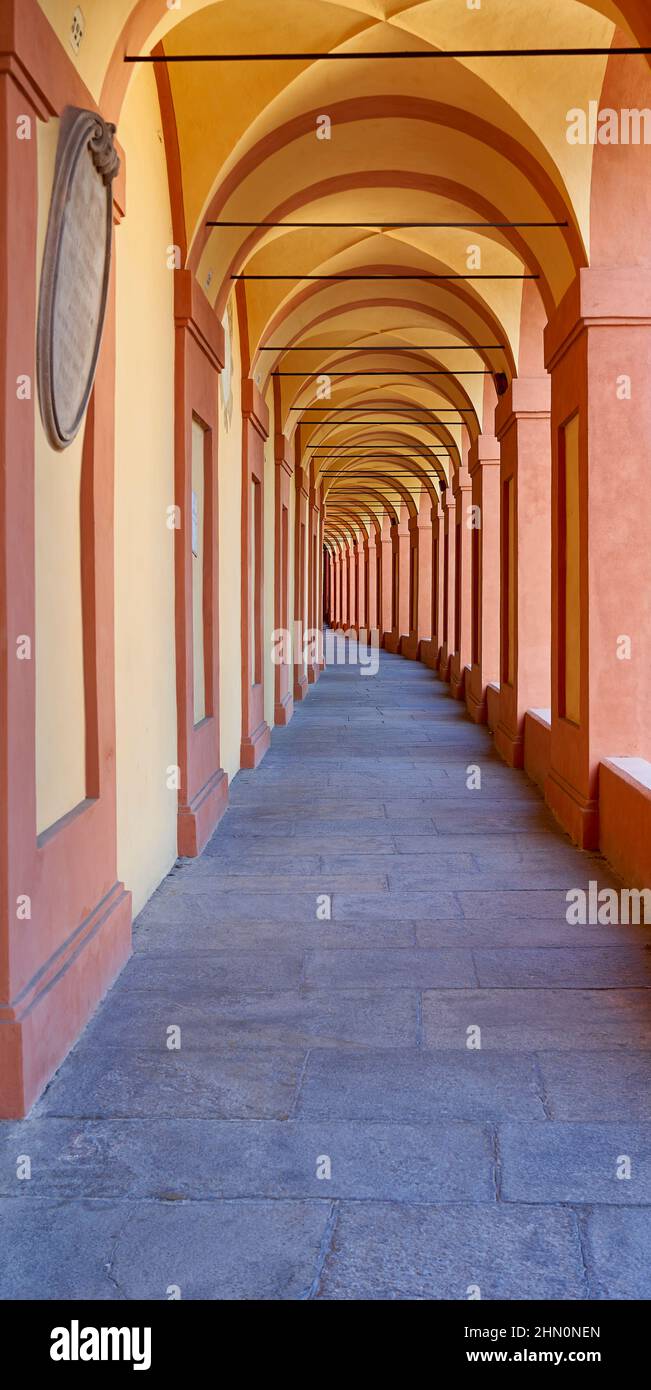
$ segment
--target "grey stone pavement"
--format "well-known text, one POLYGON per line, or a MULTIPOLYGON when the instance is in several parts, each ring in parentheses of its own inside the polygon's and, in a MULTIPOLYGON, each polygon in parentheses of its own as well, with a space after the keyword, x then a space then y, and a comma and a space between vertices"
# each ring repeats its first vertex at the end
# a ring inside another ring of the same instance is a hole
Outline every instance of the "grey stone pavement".
POLYGON ((651 1011, 649 931, 643 927, 567 926, 565 893, 594 879, 619 889, 601 858, 578 852, 554 825, 533 786, 498 760, 487 731, 474 726, 432 672, 382 653, 379 675, 363 677, 354 666, 329 667, 255 773, 240 772, 231 787, 231 807, 200 861, 180 861, 136 921, 134 956, 27 1121, 0 1127, 0 1298, 167 1299, 176 1288, 185 1299, 464 1300, 475 1285, 485 1299, 648 1299, 651 1262, 651 1011), (481 789, 465 785, 470 765, 481 769, 481 789))

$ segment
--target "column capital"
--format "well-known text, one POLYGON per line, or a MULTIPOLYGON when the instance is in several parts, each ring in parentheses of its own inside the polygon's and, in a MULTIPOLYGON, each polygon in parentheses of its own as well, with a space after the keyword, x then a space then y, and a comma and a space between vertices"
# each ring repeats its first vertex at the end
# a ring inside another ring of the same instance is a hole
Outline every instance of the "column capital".
POLYGON ((470 472, 466 467, 461 467, 455 474, 453 478, 452 487, 455 499, 459 499, 462 494, 470 490, 472 484, 470 472))
POLYGON ((304 497, 306 501, 309 500, 309 489, 307 479, 307 471, 299 464, 297 464, 294 471, 295 475, 295 481, 296 493, 300 496, 304 497))
POLYGON ((293 461, 291 455, 291 446, 285 435, 281 433, 277 433, 274 440, 275 460, 276 465, 281 468, 291 477, 293 473, 293 461))
POLYGON ((225 360, 225 337, 224 330, 203 290, 190 270, 182 269, 174 272, 174 320, 177 328, 186 328, 198 346, 210 362, 215 371, 222 372, 225 360))
POLYGON ((499 466, 500 460, 499 440, 493 434, 481 434, 471 444, 468 457, 468 467, 471 479, 484 467, 499 466))
POLYGON ((442 511, 444 516, 448 513, 454 513, 456 506, 456 499, 452 492, 452 489, 448 486, 442 495, 441 502, 442 511))
POLYGON ((536 419, 549 417, 551 408, 551 377, 547 375, 543 377, 529 378, 513 378, 505 394, 498 401, 495 412, 495 432, 500 443, 507 431, 520 419, 536 419))
POLYGON ((243 378, 241 384, 241 406, 243 419, 247 420, 264 440, 268 439, 269 431, 269 410, 255 381, 250 378, 243 378))
POLYGON ((636 324, 651 324, 651 271, 644 267, 582 267, 544 330, 545 364, 548 372, 568 350, 577 337, 589 327, 624 327, 636 324))

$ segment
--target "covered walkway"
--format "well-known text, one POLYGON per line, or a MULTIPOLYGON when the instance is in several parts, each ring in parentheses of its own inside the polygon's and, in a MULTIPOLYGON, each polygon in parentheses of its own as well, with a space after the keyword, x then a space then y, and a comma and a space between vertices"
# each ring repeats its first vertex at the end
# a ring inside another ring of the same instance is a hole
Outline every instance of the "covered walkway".
POLYGON ((615 1299, 646 1298, 651 1227, 651 1009, 647 928, 567 925, 566 892, 591 882, 619 887, 598 856, 579 851, 558 831, 533 786, 500 762, 490 738, 426 667, 381 652, 379 674, 362 676, 354 664, 330 666, 287 728, 276 728, 265 763, 233 780, 228 812, 201 859, 180 861, 135 922, 134 956, 29 1118, 0 1130, 0 1245, 13 1253, 0 1269, 0 1297, 122 1299, 615 1299), (31 1178, 17 1182, 21 1161, 29 1160, 31 1178))

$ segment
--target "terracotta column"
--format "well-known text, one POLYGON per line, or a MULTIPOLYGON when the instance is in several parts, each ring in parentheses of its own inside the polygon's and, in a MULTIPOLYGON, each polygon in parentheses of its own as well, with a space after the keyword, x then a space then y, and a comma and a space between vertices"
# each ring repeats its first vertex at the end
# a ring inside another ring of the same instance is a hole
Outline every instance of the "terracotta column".
MULTIPOLYGON (((290 527, 290 488, 293 472, 290 443, 282 433, 275 436, 275 471, 276 475, 275 504, 274 625, 277 631, 289 632, 290 624, 289 583, 290 527)), ((276 724, 287 725, 293 714, 292 672, 290 660, 280 660, 275 667, 275 693, 274 720, 276 724)))
POLYGON ((469 714, 475 722, 485 723, 487 718, 486 689, 490 683, 499 681, 500 623, 500 448, 496 437, 481 434, 470 446, 469 467, 472 483, 473 526, 471 530, 471 567, 472 611, 471 673, 466 685, 466 702, 469 714))
POLYGON ((308 625, 307 616, 307 578, 306 569, 308 549, 308 509, 309 497, 306 472, 297 461, 294 472, 295 485, 294 582, 294 643, 293 656, 294 668, 293 687, 294 701, 301 701, 308 692, 307 663, 305 657, 305 638, 308 625))
POLYGON ((418 523, 418 540, 417 619, 416 627, 419 644, 432 639, 433 579, 432 561, 433 556, 432 506, 429 494, 423 494, 419 510, 418 523))
POLYGON ((382 520, 381 543, 381 583, 380 606, 380 636, 381 644, 385 646, 393 625, 393 548, 391 523, 385 513, 382 520))
POLYGON ((332 557, 332 627, 338 627, 341 620, 341 555, 339 555, 339 547, 337 541, 335 541, 335 551, 332 557))
POLYGON ((330 548, 324 548, 323 553, 324 581, 324 593, 321 611, 324 619, 331 627, 332 623, 332 579, 333 575, 332 554, 330 548))
POLYGON ((356 623, 358 634, 366 625, 365 551, 365 539, 361 534, 356 542, 355 551, 356 585, 357 600, 356 623))
POLYGON ((471 478, 467 468, 463 467, 455 474, 453 486, 456 505, 455 583, 454 588, 454 650, 450 662, 450 682, 452 695, 460 700, 464 698, 466 670, 471 661, 471 560, 472 556, 471 537, 471 478))
POLYGON ((356 543, 351 539, 348 543, 348 591, 349 597, 348 620, 348 627, 354 629, 357 627, 358 616, 358 597, 357 574, 356 543))
POLYGON ((258 765, 270 745, 271 733, 264 716, 264 447, 269 431, 269 411, 254 381, 245 377, 242 382, 242 520, 241 602, 242 680, 242 732, 240 753, 241 767, 251 769, 258 765))
POLYGON ((454 495, 449 485, 442 494, 443 528, 443 582, 441 654, 439 661, 439 674, 442 680, 449 680, 450 661, 454 648, 455 607, 455 570, 456 534, 455 523, 456 503, 454 495))
POLYGON ((598 781, 600 761, 607 756, 648 758, 651 721, 651 549, 648 524, 649 442, 651 435, 651 270, 608 267, 581 271, 545 332, 546 365, 552 374, 552 593, 551 768, 544 791, 553 812, 575 841, 586 848, 598 845, 598 781))
POLYGON ((424 648, 432 639, 432 509, 430 495, 424 491, 421 496, 418 516, 410 522, 410 530, 414 549, 413 560, 415 567, 414 598, 414 612, 412 616, 412 630, 407 641, 403 641, 401 649, 403 655, 411 659, 418 659, 424 648))
POLYGON ((443 576, 442 567, 444 550, 443 541, 443 516, 440 504, 436 502, 430 512, 431 520, 430 525, 431 533, 430 546, 431 562, 429 586, 431 598, 430 619, 430 637, 420 643, 420 658, 428 668, 438 670, 440 655, 442 626, 443 576))
POLYGON ((317 575, 316 608, 317 620, 321 630, 321 645, 317 657, 318 675, 325 669, 324 617, 323 596, 325 581, 325 563, 326 559, 325 538, 325 519, 322 487, 320 486, 317 493, 318 503, 317 532, 317 575))
POLYGON ((341 557, 341 592, 340 615, 340 625, 342 629, 348 628, 349 622, 349 571, 348 548, 347 543, 342 542, 341 557))
POLYGON ((372 632, 377 632, 379 628, 378 603, 378 550, 376 544, 375 533, 372 529, 369 536, 365 543, 366 564, 368 579, 367 602, 367 610, 366 614, 368 634, 370 642, 372 632))
POLYGON ((401 638, 409 636, 409 591, 411 538, 406 508, 403 503, 401 510, 401 520, 392 527, 392 577, 395 593, 392 608, 393 627, 385 642, 386 650, 396 653, 400 650, 401 638))
POLYGON ((550 452, 550 377, 514 379, 496 407, 495 426, 500 445, 501 536, 500 585, 501 598, 500 677, 499 719, 495 731, 495 743, 501 755, 510 766, 522 767, 524 755, 524 715, 528 708, 548 708, 550 701, 550 502, 551 473, 550 452))
MULTIPOLYGON (((321 540, 321 490, 311 486, 310 491, 310 502, 309 506, 310 530, 308 573, 309 584, 308 603, 308 621, 310 632, 314 634, 322 629, 322 619, 323 605, 322 594, 328 579, 323 564, 323 548, 321 540)), ((317 651, 309 648, 307 669, 308 681, 311 685, 318 680, 322 667, 322 645, 317 651)))

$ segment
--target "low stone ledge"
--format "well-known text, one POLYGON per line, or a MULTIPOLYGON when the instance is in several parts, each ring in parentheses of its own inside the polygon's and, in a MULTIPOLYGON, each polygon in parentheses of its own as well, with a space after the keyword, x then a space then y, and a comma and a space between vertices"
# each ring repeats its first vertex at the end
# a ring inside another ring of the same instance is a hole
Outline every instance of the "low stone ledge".
POLYGON ((637 757, 615 757, 604 760, 600 765, 599 777, 600 849, 627 886, 639 888, 651 887, 651 761, 637 757))
POLYGON ((544 791, 545 781, 549 771, 551 760, 551 709, 530 709, 525 713, 524 730, 524 767, 527 774, 538 787, 544 791))

